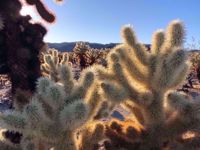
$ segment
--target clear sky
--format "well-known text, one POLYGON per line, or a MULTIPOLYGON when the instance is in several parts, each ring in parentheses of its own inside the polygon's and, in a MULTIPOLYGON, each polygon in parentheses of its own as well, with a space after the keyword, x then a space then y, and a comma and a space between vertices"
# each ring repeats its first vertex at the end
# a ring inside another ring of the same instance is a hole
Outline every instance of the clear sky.
POLYGON ((102 43, 119 42, 121 41, 120 34, 120 30, 123 25, 128 24, 133 25, 139 40, 144 43, 151 43, 151 39, 152 33, 156 30, 161 28, 165 28, 171 20, 177 19, 181 19, 185 24, 187 33, 186 40, 189 44, 193 36, 197 41, 200 40, 200 0, 65 0, 64 5, 60 6, 55 4, 52 0, 44 0, 44 1, 50 9, 54 11, 57 17, 57 22, 53 25, 48 25, 49 32, 45 38, 46 41, 51 42, 61 42, 82 41, 97 42, 102 43))

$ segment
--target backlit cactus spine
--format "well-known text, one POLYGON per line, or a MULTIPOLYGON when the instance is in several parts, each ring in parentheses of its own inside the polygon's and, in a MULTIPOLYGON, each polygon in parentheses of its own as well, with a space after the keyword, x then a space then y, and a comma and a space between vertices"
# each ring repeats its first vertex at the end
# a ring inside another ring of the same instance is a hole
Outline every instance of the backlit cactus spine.
POLYGON ((116 47, 109 53, 108 62, 108 68, 106 69, 99 66, 98 73, 99 78, 102 82, 101 86, 105 98, 111 101, 115 104, 123 104, 131 110, 135 116, 137 122, 139 122, 143 127, 143 133, 136 139, 126 137, 124 140, 130 144, 123 144, 118 148, 114 145, 118 142, 113 140, 121 140, 110 134, 106 134, 111 137, 111 143, 115 143, 109 149, 118 149, 122 148, 129 149, 133 149, 137 147, 138 150, 163 149, 166 141, 169 143, 179 137, 187 131, 199 130, 199 114, 198 109, 200 108, 200 104, 186 98, 183 94, 174 92, 173 90, 184 81, 188 71, 189 66, 186 53, 183 49, 182 44, 183 46, 185 31, 182 22, 175 20, 170 23, 165 33, 161 30, 157 31, 153 36, 153 40, 151 53, 148 53, 143 45, 137 42, 135 34, 130 26, 125 26, 122 30, 122 36, 124 43, 116 47), (129 146, 130 147, 124 147, 122 146, 129 146), (130 146, 132 142, 132 147, 130 146))
POLYGON ((55 82, 48 78, 42 77, 38 79, 36 92, 28 104, 23 107, 15 108, 18 110, 8 114, 3 114, 0 118, 2 126, 10 130, 18 131, 23 133, 22 146, 23 150, 27 150, 27 147, 31 148, 31 150, 41 150, 45 149, 54 148, 54 150, 78 150, 79 148, 76 141, 76 132, 78 128, 84 127, 87 123, 92 122, 93 118, 96 114, 100 103, 100 99, 98 96, 98 89, 95 85, 96 80, 93 72, 89 70, 84 70, 78 82, 72 78, 72 73, 70 67, 66 65, 62 65, 59 70, 59 82, 55 82))

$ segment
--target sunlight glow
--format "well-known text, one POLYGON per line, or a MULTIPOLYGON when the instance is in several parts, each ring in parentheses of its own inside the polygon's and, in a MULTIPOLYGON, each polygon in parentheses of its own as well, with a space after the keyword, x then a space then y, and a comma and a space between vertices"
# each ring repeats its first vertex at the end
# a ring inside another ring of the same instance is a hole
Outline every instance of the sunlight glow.
POLYGON ((33 16, 34 15, 34 11, 32 7, 30 6, 23 6, 20 12, 21 15, 24 16, 28 15, 33 16))
POLYGON ((39 22, 45 24, 41 18, 38 14, 34 7, 33 6, 29 6, 25 5, 23 6, 22 7, 22 8, 20 12, 21 15, 23 16, 30 15, 32 19, 31 20, 30 22, 32 23, 36 23, 39 22))

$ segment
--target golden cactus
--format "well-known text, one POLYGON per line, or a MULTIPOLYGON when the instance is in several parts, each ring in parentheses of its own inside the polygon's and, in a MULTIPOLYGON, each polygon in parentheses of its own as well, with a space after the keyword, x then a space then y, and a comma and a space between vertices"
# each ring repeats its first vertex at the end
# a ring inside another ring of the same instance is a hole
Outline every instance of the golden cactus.
MULTIPOLYGON (((185 31, 182 22, 178 20, 175 20, 170 23, 165 33, 161 30, 156 31, 153 36, 153 40, 151 53, 148 53, 143 45, 138 42, 134 32, 130 26, 125 26, 122 31, 123 44, 117 46, 109 53, 108 60, 108 68, 97 66, 98 76, 102 83, 101 84, 102 91, 104 98, 109 100, 115 105, 120 104, 126 107, 134 114, 137 121, 142 125, 145 130, 145 134, 140 137, 140 146, 136 149, 143 150, 153 149, 152 150, 162 149, 165 142, 167 142, 180 136, 187 131, 199 129, 199 112, 200 104, 192 100, 190 100, 181 93, 177 93, 173 90, 184 81, 188 72, 189 64, 187 60, 187 54, 183 49, 185 31)), ((118 149, 115 146, 114 149, 118 149)), ((126 148, 122 146, 121 148, 126 148)))

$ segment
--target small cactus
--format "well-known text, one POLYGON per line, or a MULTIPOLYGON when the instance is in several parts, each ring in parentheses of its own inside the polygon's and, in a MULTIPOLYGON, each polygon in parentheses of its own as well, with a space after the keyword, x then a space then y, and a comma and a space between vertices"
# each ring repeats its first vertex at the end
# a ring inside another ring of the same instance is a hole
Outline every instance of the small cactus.
POLYGON ((69 61, 69 57, 67 53, 63 53, 61 54, 57 51, 59 50, 54 49, 50 49, 46 52, 41 54, 42 58, 41 62, 42 62, 41 66, 41 70, 43 75, 44 76, 48 77, 54 81, 57 82, 59 81, 59 73, 58 71, 62 64, 63 65, 69 65, 73 66, 72 65, 69 61))

